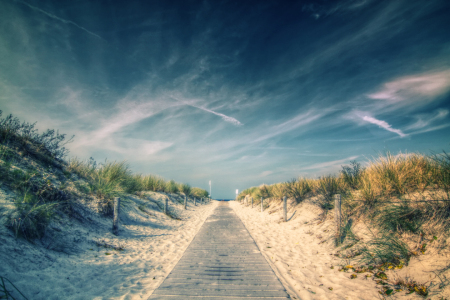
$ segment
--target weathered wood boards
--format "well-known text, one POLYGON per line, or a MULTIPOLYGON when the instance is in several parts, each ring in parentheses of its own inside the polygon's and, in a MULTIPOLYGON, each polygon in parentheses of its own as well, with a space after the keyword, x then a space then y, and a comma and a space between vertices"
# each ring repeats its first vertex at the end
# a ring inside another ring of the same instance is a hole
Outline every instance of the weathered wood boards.
POLYGON ((218 206, 202 227, 176 266, 157 290, 148 299, 200 299, 204 300, 213 299, 243 299, 247 300, 260 299, 290 299, 284 288, 263 256, 243 224, 229 206, 225 203, 218 206))

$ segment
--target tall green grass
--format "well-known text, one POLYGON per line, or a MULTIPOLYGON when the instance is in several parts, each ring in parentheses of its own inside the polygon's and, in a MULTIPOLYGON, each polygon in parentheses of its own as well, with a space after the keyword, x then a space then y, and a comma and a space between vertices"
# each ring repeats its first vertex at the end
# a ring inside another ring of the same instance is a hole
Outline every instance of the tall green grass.
POLYGON ((190 192, 190 193, 193 197, 200 198, 204 198, 208 197, 209 193, 205 190, 197 187, 193 187, 190 192))
POLYGON ((335 177, 331 175, 323 176, 318 179, 316 185, 316 193, 322 196, 322 197, 318 202, 321 208, 328 210, 334 207, 332 202, 333 198, 333 195, 346 192, 345 184, 341 178, 335 177))
POLYGON ((181 184, 180 187, 180 191, 186 195, 187 196, 189 196, 191 192, 191 186, 188 184, 181 184))
POLYGON ((166 182, 165 191, 169 193, 178 193, 179 191, 179 184, 178 184, 173 180, 169 180, 171 181, 166 182))
POLYGON ((113 197, 120 196, 126 193, 136 193, 142 191, 149 191, 171 193, 183 193, 188 196, 192 195, 197 197, 201 197, 207 195, 207 191, 199 188, 193 188, 188 184, 182 183, 178 183, 173 180, 167 181, 160 177, 152 175, 133 174, 125 161, 119 162, 114 161, 97 164, 92 158, 88 161, 81 161, 75 158, 69 162, 68 170, 77 174, 86 179, 90 187, 90 192, 100 199, 99 205, 100 211, 108 215, 112 214, 113 208, 113 197))
POLYGON ((47 227, 55 213, 55 209, 58 203, 46 203, 37 197, 30 194, 26 194, 22 198, 15 201, 16 210, 12 214, 8 215, 6 226, 13 230, 16 237, 22 237, 28 240, 30 240, 43 237, 47 227))
POLYGON ((286 194, 288 197, 293 198, 297 201, 297 203, 301 202, 306 196, 306 195, 312 191, 315 185, 313 181, 314 180, 303 178, 300 178, 296 179, 292 179, 292 180, 285 183, 284 183, 286 194))
MULTIPOLYGON (((66 136, 54 130, 48 130, 40 134, 32 123, 21 122, 11 115, 1 118, 2 112, 0 109, 0 182, 8 186, 18 195, 14 203, 16 208, 8 217, 6 226, 13 230, 16 236, 30 240, 43 237, 47 227, 56 213, 68 213, 73 212, 73 194, 65 189, 65 183, 56 185, 30 164, 23 170, 13 166, 23 161, 23 157, 29 156, 45 166, 56 166, 68 179, 74 173, 85 180, 88 185, 77 185, 85 192, 95 196, 99 199, 99 211, 107 215, 111 215, 113 210, 113 197, 145 191, 150 191, 172 193, 184 193, 189 196, 192 190, 197 195, 208 195, 205 190, 198 188, 192 188, 187 184, 176 183, 172 180, 168 181, 158 176, 134 174, 126 162, 108 161, 99 164, 92 158, 85 160, 73 158, 68 161, 63 160, 69 152, 64 146, 73 139, 66 140, 66 136)), ((53 172, 48 167, 47 172, 53 172)))

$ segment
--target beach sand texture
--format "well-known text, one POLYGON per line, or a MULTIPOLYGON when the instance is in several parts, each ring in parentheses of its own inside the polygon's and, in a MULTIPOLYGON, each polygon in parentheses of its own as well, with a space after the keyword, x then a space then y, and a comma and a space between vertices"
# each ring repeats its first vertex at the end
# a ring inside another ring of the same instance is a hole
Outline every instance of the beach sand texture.
MULTIPOLYGON (((33 244, 14 237, 11 231, 2 226, 0 237, 0 274, 10 280, 30 299, 148 299, 163 282, 178 262, 200 229, 211 214, 220 202, 214 201, 194 207, 192 201, 185 212, 180 196, 170 195, 170 207, 182 220, 172 219, 163 214, 154 201, 160 201, 166 198, 165 194, 150 192, 146 194, 153 202, 128 195, 128 203, 121 216, 121 228, 119 237, 111 233, 112 220, 86 210, 82 219, 61 219, 50 225, 48 237, 33 244), (122 247, 123 251, 114 250, 122 247)), ((324 219, 320 217, 322 210, 315 205, 307 202, 299 203, 289 202, 288 223, 282 220, 282 202, 273 201, 263 214, 258 206, 252 208, 233 201, 228 204, 241 220, 269 264, 292 299, 384 299, 379 293, 380 288, 371 277, 366 279, 365 273, 358 273, 356 279, 349 279, 353 272, 339 272, 340 267, 355 262, 335 256, 338 250, 334 245, 334 221, 331 213, 324 219)), ((427 299, 450 299, 448 284, 442 290, 435 290, 439 280, 432 271, 448 265, 448 256, 430 254, 411 258, 409 265, 400 270, 385 270, 389 277, 397 276, 435 284, 427 299)), ((388 299, 425 299, 419 295, 400 292, 388 299)), ((0 206, 11 206, 11 194, 1 189, 0 206)), ((203 255, 195 255, 197 259, 207 259, 208 252, 203 255)), ((441 275, 445 281, 449 276, 445 273, 441 275)), ((355 228, 356 233, 364 231, 355 228)))
MULTIPOLYGON (((335 247, 333 239, 335 231, 334 215, 330 213, 325 219, 319 217, 323 210, 307 201, 299 204, 289 201, 288 222, 284 222, 282 215, 282 201, 272 201, 269 207, 261 214, 259 205, 255 205, 253 209, 249 206, 233 201, 230 205, 243 222, 279 278, 293 299, 385 299, 440 299, 450 299, 450 289, 448 284, 442 288, 438 288, 441 281, 433 272, 449 265, 450 260, 448 255, 431 252, 417 257, 412 257, 408 265, 400 270, 386 270, 386 274, 392 279, 399 278, 415 280, 432 284, 429 295, 425 298, 414 293, 399 292, 389 297, 380 295, 379 291, 382 286, 376 284, 373 276, 366 279, 365 275, 373 275, 369 273, 340 272, 339 268, 350 264, 357 263, 354 259, 343 259, 336 256, 338 248, 335 247), (353 279, 349 278, 353 274, 358 276, 353 279)), ((364 229, 359 225, 354 231, 364 237, 364 229)), ((444 282, 450 275, 448 271, 440 275, 444 282)))
MULTIPOLYGON (((12 232, 0 225, 0 274, 10 280, 29 300, 113 299, 147 299, 174 267, 210 213, 218 203, 214 201, 195 206, 190 201, 186 212, 176 195, 171 195, 170 206, 182 220, 172 219, 162 213, 154 203, 129 195, 126 207, 122 210, 121 219, 120 235, 116 236, 111 233, 112 220, 85 210, 83 220, 69 219, 62 219, 52 224, 49 233, 52 237, 37 241, 33 244, 13 236, 12 232), (110 247, 123 247, 124 251, 117 251, 110 247), (142 211, 139 206, 146 211, 142 211)), ((146 195, 155 201, 168 197, 164 194, 150 192, 146 195)), ((11 205, 8 193, 2 191, 0 205, 11 205)), ((12 293, 16 297, 18 293, 12 293)), ((22 299, 19 295, 16 299, 22 299)))

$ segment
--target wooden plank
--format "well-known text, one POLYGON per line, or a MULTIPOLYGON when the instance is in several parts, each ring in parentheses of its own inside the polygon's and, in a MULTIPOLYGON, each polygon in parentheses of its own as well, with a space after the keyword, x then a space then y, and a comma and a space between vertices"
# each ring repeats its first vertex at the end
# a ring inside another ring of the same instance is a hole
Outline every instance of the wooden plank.
MULTIPOLYGON (((211 300, 232 299, 239 299, 252 300, 273 299, 291 299, 287 296, 277 297, 250 297, 228 296, 183 296, 182 300, 183 299, 196 300, 211 300)), ((152 300, 159 300, 176 299, 180 299, 180 295, 155 295, 153 294, 147 299, 152 300)))
POLYGON ((167 284, 172 283, 182 283, 195 285, 196 284, 208 284, 215 285, 213 284, 222 285, 238 286, 265 285, 271 286, 282 285, 279 281, 271 279, 261 280, 256 281, 246 280, 218 280, 209 278, 205 279, 194 279, 188 280, 185 278, 166 278, 166 279, 161 286, 163 286, 167 283, 167 284))
POLYGON ((200 280, 198 283, 192 284, 193 283, 188 284, 184 282, 170 282, 170 281, 158 288, 165 288, 169 289, 171 288, 194 289, 209 289, 213 288, 233 290, 233 289, 246 290, 257 290, 280 291, 284 291, 284 287, 280 284, 244 284, 246 283, 236 284, 206 283, 202 283, 200 280))
POLYGON ((243 290, 215 289, 197 289, 199 290, 191 289, 182 289, 173 288, 169 289, 158 289, 152 294, 159 295, 169 295, 192 296, 228 296, 251 297, 269 297, 284 296, 286 292, 282 291, 278 291, 256 290, 243 290))
POLYGON ((215 299, 289 299, 288 294, 261 253, 248 232, 240 220, 228 206, 222 205, 217 207, 201 228, 179 262, 157 290, 147 299, 215 299))
POLYGON ((246 276, 250 276, 258 274, 272 274, 272 270, 270 269, 266 269, 266 268, 259 270, 256 268, 240 270, 233 270, 235 269, 227 270, 207 269, 185 268, 177 268, 172 271, 171 274, 201 274, 206 272, 217 273, 229 272, 230 273, 238 273, 243 274, 246 276))

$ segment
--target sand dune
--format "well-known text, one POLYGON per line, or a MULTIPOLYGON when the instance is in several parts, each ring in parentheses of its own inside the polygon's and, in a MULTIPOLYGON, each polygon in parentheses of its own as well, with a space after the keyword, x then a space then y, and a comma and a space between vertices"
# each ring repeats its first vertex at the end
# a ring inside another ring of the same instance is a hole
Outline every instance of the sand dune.
MULTIPOLYGON (((339 271, 341 266, 357 263, 355 259, 344 259, 334 255, 340 250, 334 246, 333 236, 335 223, 331 213, 324 219, 319 216, 323 210, 312 204, 290 202, 288 217, 292 217, 287 223, 282 220, 282 202, 272 202, 271 206, 261 214, 259 205, 252 208, 233 201, 231 206, 242 220, 264 255, 290 294, 293 299, 384 299, 379 292, 381 286, 377 285, 372 273, 356 273, 339 271), (353 280, 350 275, 357 275, 353 280)), ((430 254, 411 258, 409 265, 400 270, 385 270, 390 278, 404 278, 431 283, 430 293, 426 299, 450 299, 450 290, 448 285, 441 289, 439 288, 440 280, 433 271, 448 265, 450 261, 449 256, 430 253, 430 254)), ((404 291, 387 298, 391 299, 425 299, 417 294, 408 294, 404 291)))
MULTIPOLYGON (((216 205, 214 201, 207 204, 194 206, 190 202, 187 211, 183 210, 177 195, 172 195, 170 205, 174 211, 182 220, 172 219, 163 214, 153 202, 130 196, 121 216, 121 228, 119 237, 111 233, 111 218, 102 217, 87 210, 83 211, 83 219, 79 221, 75 219, 61 219, 51 224, 46 238, 33 244, 16 238, 5 227, 1 225, 0 246, 0 274, 12 281, 28 299, 146 299, 159 285, 175 265, 205 220, 216 205), (123 251, 113 249, 124 247, 123 251)), ((147 195, 155 201, 162 200, 166 195, 152 192, 147 195)), ((2 205, 9 201, 6 197, 2 197, 2 205)))

